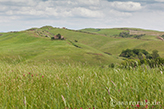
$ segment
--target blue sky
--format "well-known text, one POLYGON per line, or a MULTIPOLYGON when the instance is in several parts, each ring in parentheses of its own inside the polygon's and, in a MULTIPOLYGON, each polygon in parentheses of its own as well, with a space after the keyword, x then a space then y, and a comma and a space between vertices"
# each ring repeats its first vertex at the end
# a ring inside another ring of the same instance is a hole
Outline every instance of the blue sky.
POLYGON ((39 27, 43 26, 48 25, 56 27, 66 27, 71 29, 92 28, 104 28, 127 27, 131 27, 148 29, 164 31, 164 0, 130 0, 132 1, 126 0, 116 0, 118 1, 112 0, 0 0, 0 32, 12 31, 16 31, 23 30, 34 27, 39 27))

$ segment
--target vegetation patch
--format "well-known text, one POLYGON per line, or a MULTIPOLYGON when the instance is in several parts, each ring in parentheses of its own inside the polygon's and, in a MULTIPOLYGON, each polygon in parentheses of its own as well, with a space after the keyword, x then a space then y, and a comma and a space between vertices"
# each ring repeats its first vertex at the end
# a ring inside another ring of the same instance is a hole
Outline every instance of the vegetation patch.
POLYGON ((89 54, 101 56, 104 56, 102 54, 96 53, 86 53, 89 54))
POLYGON ((160 57, 157 50, 153 50, 152 53, 153 54, 148 53, 146 50, 142 49, 137 49, 129 50, 131 49, 126 49, 125 51, 124 49, 120 55, 122 57, 128 58, 128 59, 121 63, 124 67, 126 66, 130 67, 128 66, 134 67, 138 67, 140 65, 145 64, 150 66, 151 68, 164 66, 164 59, 160 57))
POLYGON ((65 39, 63 35, 62 37, 61 34, 58 34, 50 38, 53 40, 64 40, 65 39))
POLYGON ((70 43, 74 46, 78 48, 82 48, 80 46, 76 45, 76 44, 69 40, 70 43))
POLYGON ((130 35, 130 33, 128 32, 121 32, 119 35, 119 37, 126 38, 132 38, 130 37, 139 39, 143 36, 145 36, 145 34, 135 35, 130 35))
POLYGON ((163 37, 157 36, 157 38, 163 41, 164 40, 163 37))
POLYGON ((127 50, 123 50, 119 56, 129 58, 135 58, 136 57, 140 59, 144 57, 143 56, 144 54, 147 58, 151 59, 153 57, 151 56, 150 55, 146 50, 142 49, 136 49, 130 50, 132 49, 125 49, 127 50))
POLYGON ((164 35, 160 36, 163 38, 164 38, 164 35))
POLYGON ((108 52, 104 52, 105 54, 112 55, 112 54, 108 52))

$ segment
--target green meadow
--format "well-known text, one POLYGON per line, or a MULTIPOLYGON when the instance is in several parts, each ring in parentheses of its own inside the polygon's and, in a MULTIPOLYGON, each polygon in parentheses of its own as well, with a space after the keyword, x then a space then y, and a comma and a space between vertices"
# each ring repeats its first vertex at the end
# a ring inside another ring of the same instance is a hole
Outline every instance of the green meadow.
POLYGON ((146 65, 139 66, 134 68, 130 67, 127 69, 118 67, 124 58, 119 57, 120 53, 127 48, 132 49, 136 48, 139 49, 145 49, 150 53, 154 50, 158 50, 160 57, 164 58, 164 42, 156 37, 164 33, 155 31, 130 28, 96 29, 91 29, 93 28, 78 30, 72 30, 61 28, 55 28, 50 26, 46 26, 41 28, 34 28, 16 32, 0 33, 0 108, 5 109, 36 109, 34 108, 43 109, 136 109, 160 109, 164 108, 164 66, 152 68, 146 65), (119 33, 128 31, 132 31, 131 35, 136 32, 141 33, 145 33, 145 35, 139 39, 133 38, 123 38, 119 37, 119 33), (60 33, 65 39, 63 40, 53 40, 50 38, 60 33), (109 68, 110 63, 115 63, 115 68, 109 68))
POLYGON ((140 108, 142 109, 147 107, 149 108, 160 109, 164 108, 164 104, 163 100, 164 96, 163 89, 164 91, 164 77, 162 73, 164 68, 158 69, 150 69, 145 66, 134 69, 129 70, 125 69, 113 68, 115 69, 89 66, 85 64, 65 64, 61 65, 56 63, 57 64, 52 64, 48 62, 44 62, 46 63, 16 64, 0 63, 0 107, 4 109, 9 109, 13 108, 22 109, 22 108, 29 109, 35 108, 50 109, 97 109, 103 108, 108 109, 112 108, 116 109, 135 108, 140 108))

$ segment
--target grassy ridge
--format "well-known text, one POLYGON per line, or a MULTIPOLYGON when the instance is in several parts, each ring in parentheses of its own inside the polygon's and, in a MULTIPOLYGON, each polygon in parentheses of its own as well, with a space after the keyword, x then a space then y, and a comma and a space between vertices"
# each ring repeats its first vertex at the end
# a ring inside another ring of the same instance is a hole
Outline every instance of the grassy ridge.
POLYGON ((112 56, 110 56, 98 50, 83 44, 79 43, 76 44, 82 48, 78 48, 74 46, 67 40, 57 40, 53 41, 48 38, 37 36, 35 32, 29 31, 21 31, 23 32, 11 33, 6 33, 1 36, 0 37, 0 51, 1 49, 0 55, 0 59, 3 61, 11 63, 12 62, 16 63, 25 62, 30 62, 34 61, 41 62, 48 60, 53 63, 58 62, 62 63, 63 62, 73 63, 75 62, 80 63, 78 62, 84 63, 86 62, 92 65, 97 65, 108 64, 112 62, 118 62, 118 60, 112 56))
MULTIPOLYGON (((50 60, 52 62, 71 62, 71 63, 75 62, 79 62, 79 61, 83 63, 86 62, 91 64, 98 65, 114 63, 119 63, 121 62, 121 58, 119 58, 119 54, 124 50, 128 48, 131 49, 137 48, 142 49, 144 49, 151 53, 154 49, 158 50, 161 57, 164 57, 164 51, 163 41, 159 40, 154 36, 145 35, 147 36, 142 37, 142 39, 127 38, 111 37, 113 36, 117 36, 120 32, 124 31, 128 31, 125 27, 125 29, 90 29, 86 29, 78 31, 66 29, 55 28, 48 26, 44 26, 46 27, 39 28, 35 28, 24 31, 11 33, 2 33, 0 37, 0 58, 1 60, 11 62, 11 60, 15 59, 19 62, 21 61, 19 60, 31 62, 32 61, 36 61, 36 60, 41 62, 46 60, 50 60), (51 42, 50 38, 51 37, 47 38, 43 35, 47 34, 51 36, 58 34, 59 33, 67 39, 63 41, 58 40, 52 41, 51 42), (74 46, 74 44, 78 46, 82 48, 78 48, 74 46), (70 43, 69 41, 73 42, 75 44, 70 43), (79 42, 75 42, 76 39, 79 42), (97 34, 92 34, 92 33, 96 33, 97 34), (112 55, 107 55, 110 54, 112 55)), ((155 31, 157 33, 161 33, 156 31, 155 31)), ((136 31, 140 31, 142 30, 138 30, 136 31)))
POLYGON ((128 48, 131 49, 137 48, 140 49, 144 49, 150 52, 151 53, 154 49, 158 50, 161 57, 164 57, 164 42, 159 39, 155 38, 158 36, 164 34, 164 32, 161 32, 149 30, 138 29, 132 28, 124 28, 106 29, 94 29, 90 28, 88 29, 83 29, 80 31, 91 33, 96 33, 100 35, 111 36, 109 37, 103 37, 95 44, 96 43, 92 43, 92 45, 88 44, 91 46, 95 47, 102 51, 109 52, 112 54, 116 55, 118 56, 122 50, 124 50, 128 48), (144 34, 146 35, 140 38, 142 39, 126 38, 119 38, 118 36, 120 32, 124 32, 122 31, 134 31, 129 33, 132 34, 144 34), (117 38, 112 38, 112 37, 116 37, 117 38), (101 46, 98 46, 99 45, 101 46))
POLYGON ((149 102, 148 107, 151 108, 164 108, 164 100, 163 102, 164 94, 164 75, 162 74, 163 70, 155 69, 150 69, 146 67, 135 68, 137 69, 126 70, 117 68, 113 69, 96 67, 92 67, 85 64, 65 64, 61 65, 57 64, 52 64, 48 62, 47 63, 25 64, 16 64, 0 63, 0 107, 5 109, 16 108, 29 108, 27 109, 36 108, 44 108, 51 109, 49 108, 60 109, 69 108, 76 109, 74 108, 81 109, 79 108, 86 109, 93 108, 97 109, 104 108, 106 109, 113 108, 117 109, 122 108, 137 108, 138 104, 140 104, 140 108, 146 107, 145 99, 149 102), (156 102, 154 105, 151 103, 156 102), (122 102, 124 104, 118 104, 122 102), (136 102, 140 101, 140 103, 136 102))
POLYGON ((115 29, 117 28, 109 29, 97 29, 91 28, 87 28, 85 29, 80 30, 83 32, 94 33, 96 33, 100 35, 109 36, 118 36, 119 34, 120 33, 128 30, 115 29))

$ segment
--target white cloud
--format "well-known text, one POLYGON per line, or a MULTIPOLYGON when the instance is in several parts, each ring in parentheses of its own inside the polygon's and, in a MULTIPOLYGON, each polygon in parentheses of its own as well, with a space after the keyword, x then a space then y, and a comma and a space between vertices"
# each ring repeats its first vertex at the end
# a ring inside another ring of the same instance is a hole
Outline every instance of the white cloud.
POLYGON ((124 11, 136 11, 141 9, 142 7, 140 3, 136 2, 122 2, 114 1, 116 2, 112 2, 111 4, 114 8, 124 11))
POLYGON ((156 0, 154 1, 160 2, 164 2, 164 0, 156 0))
POLYGON ((4 11, 8 9, 8 7, 6 6, 0 5, 0 11, 4 11))
POLYGON ((78 3, 88 5, 98 5, 100 2, 100 0, 78 0, 78 3))
POLYGON ((71 10, 72 14, 76 16, 87 17, 101 17, 104 15, 98 11, 94 11, 84 8, 80 7, 76 7, 78 8, 73 8, 75 9, 71 10))
MULTIPOLYGON (((23 4, 18 8, 18 6, 13 5, 8 7, 8 10, 5 12, 7 15, 26 15, 43 16, 41 17, 47 16, 64 17, 73 17, 77 16, 86 17, 98 17, 103 15, 100 11, 96 10, 98 9, 96 5, 99 5, 99 0, 82 0, 84 1, 79 0, 75 1, 71 0, 65 1, 55 1, 51 0, 47 1, 44 2, 44 1, 32 0, 24 1, 26 0, 12 0, 11 2, 15 3, 16 5, 16 2, 21 3, 23 4), (86 5, 90 6, 88 7, 84 6, 86 5), (92 9, 87 9, 90 8, 92 9)), ((4 7, 5 8, 0 8, 3 10, 7 9, 4 7)), ((10 0, 5 0, 5 2, 8 1, 10 0)), ((2 2, 1 0, 0 2, 2 2)))
POLYGON ((110 16, 111 15, 118 17, 127 17, 132 16, 132 14, 127 12, 122 12, 115 10, 111 10, 108 12, 110 16))
POLYGON ((103 27, 130 26, 137 26, 141 25, 146 27, 147 25, 153 27, 153 25, 155 25, 159 24, 161 26, 158 28, 164 28, 162 25, 164 23, 163 18, 164 14, 164 11, 162 7, 164 7, 164 0, 143 0, 145 1, 139 0, 116 0, 118 1, 110 0, 0 0, 0 20, 1 30, 14 27, 15 30, 16 26, 8 26, 11 25, 17 25, 17 28, 21 28, 36 26, 41 26, 49 24, 49 25, 60 26, 65 26, 69 28, 73 28, 96 27, 103 27), (150 21, 154 21, 157 20, 161 22, 152 22, 150 21), (157 18, 155 16, 161 16, 157 18), (148 19, 150 20, 145 20, 148 19))

